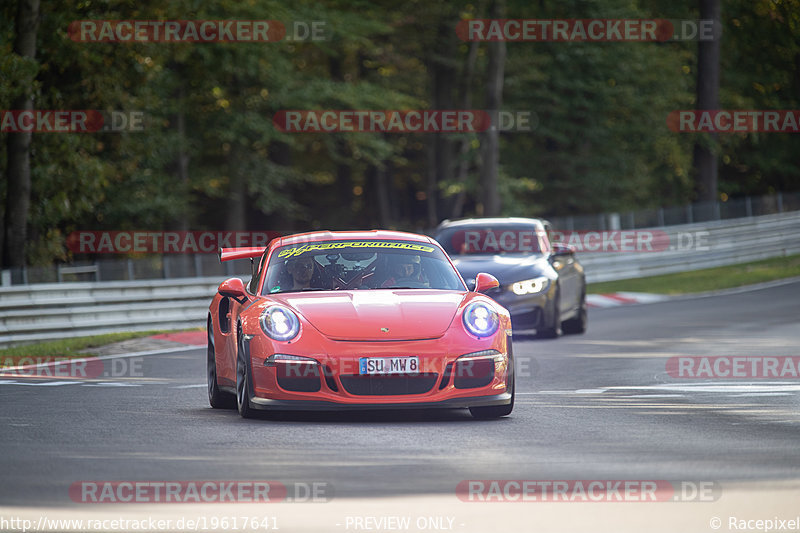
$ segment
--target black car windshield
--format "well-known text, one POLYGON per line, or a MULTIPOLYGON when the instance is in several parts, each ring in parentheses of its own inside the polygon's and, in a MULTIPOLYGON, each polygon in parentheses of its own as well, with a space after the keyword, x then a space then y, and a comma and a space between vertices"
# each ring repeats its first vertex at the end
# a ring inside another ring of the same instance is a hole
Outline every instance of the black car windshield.
POLYGON ((261 294, 309 291, 345 290, 418 289, 467 290, 440 248, 426 243, 388 240, 341 240, 288 245, 274 250, 271 256, 261 294))
POLYGON ((527 255, 544 253, 549 250, 549 241, 543 229, 533 226, 512 226, 508 225, 498 226, 462 226, 445 229, 437 235, 437 240, 450 256, 477 255, 491 255, 504 254, 527 255))

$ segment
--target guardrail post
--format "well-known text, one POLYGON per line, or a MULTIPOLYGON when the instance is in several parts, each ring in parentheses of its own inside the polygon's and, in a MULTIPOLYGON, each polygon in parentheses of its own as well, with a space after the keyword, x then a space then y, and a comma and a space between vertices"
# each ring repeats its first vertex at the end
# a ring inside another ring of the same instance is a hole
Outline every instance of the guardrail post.
POLYGON ((746 196, 745 204, 746 208, 746 216, 749 218, 753 216, 752 209, 752 200, 750 196, 746 196))
POLYGON ((693 210, 692 204, 688 204, 686 207, 686 211, 687 223, 691 224, 692 223, 693 223, 693 210))
POLYGON ((782 213, 783 211, 783 201, 782 192, 778 192, 777 195, 777 199, 778 213, 782 213))
POLYGON ((617 213, 610 213, 608 216, 608 229, 612 231, 621 229, 620 215, 617 213))
POLYGON ((200 256, 196 254, 193 254, 194 263, 195 269, 195 276, 198 277, 202 277, 202 265, 200 256))
POLYGON ((134 280, 134 270, 133 261, 129 258, 126 260, 127 264, 127 271, 128 279, 130 280, 134 280))

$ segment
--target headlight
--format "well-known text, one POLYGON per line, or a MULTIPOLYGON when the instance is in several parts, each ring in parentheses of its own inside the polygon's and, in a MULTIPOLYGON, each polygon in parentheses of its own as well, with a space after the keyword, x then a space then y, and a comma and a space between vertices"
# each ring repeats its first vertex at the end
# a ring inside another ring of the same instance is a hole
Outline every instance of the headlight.
POLYGON ((488 305, 482 302, 475 302, 468 304, 463 313, 462 318, 465 327, 469 332, 478 337, 487 337, 492 335, 497 331, 499 324, 499 319, 497 313, 488 305))
POLYGON ((536 278, 517 282, 512 285, 512 292, 517 295, 533 294, 536 293, 541 292, 546 289, 549 283, 549 278, 542 276, 536 278))
POLYGON ((299 320, 294 312, 287 308, 279 305, 273 305, 264 310, 259 319, 262 330, 270 337, 279 341, 288 341, 296 337, 299 332, 300 327, 299 320))

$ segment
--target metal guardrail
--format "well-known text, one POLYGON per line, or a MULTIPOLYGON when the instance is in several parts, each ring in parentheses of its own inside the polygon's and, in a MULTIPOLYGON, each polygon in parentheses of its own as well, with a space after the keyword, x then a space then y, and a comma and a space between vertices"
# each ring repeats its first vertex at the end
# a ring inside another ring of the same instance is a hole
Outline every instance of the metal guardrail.
POLYGON ((127 282, 94 282, 41 284, 0 288, 0 346, 123 331, 140 331, 197 327, 203 325, 208 307, 221 279, 215 278, 187 278, 167 280, 147 280, 127 282))
POLYGON ((654 252, 626 253, 579 253, 578 258, 586 270, 588 283, 643 277, 737 264, 774 257, 800 254, 800 211, 780 214, 665 227, 656 229, 667 234, 674 249, 654 252))
MULTIPOLYGON (((45 340, 122 331, 187 328, 203 326, 210 301, 224 276, 153 280, 36 284, 20 286, 0 287, 0 346, 45 340)), ((735 264, 766 258, 800 253, 800 211, 779 214, 657 228, 669 235, 674 249, 657 252, 629 253, 579 253, 578 257, 586 269, 588 282, 595 282, 632 278, 735 264), (692 235, 692 246, 687 246, 687 235, 692 235)))
MULTIPOLYGON (((26 285, 61 282, 100 281, 127 281, 153 279, 171 279, 219 276, 220 278, 233 276, 235 272, 249 272, 249 264, 247 260, 220 263, 216 253, 179 253, 147 254, 137 257, 111 253, 84 255, 76 253, 71 264, 11 268, 0 271, 0 286, 26 285)), ((761 196, 730 199, 726 201, 702 202, 675 207, 647 209, 628 212, 558 217, 548 217, 554 228, 567 231, 596 230, 627 230, 701 223, 710 224, 717 221, 793 212, 800 212, 800 191, 761 196)), ((432 234, 435 230, 428 228, 415 230, 422 233, 432 234)), ((188 250, 197 249, 194 240, 188 250)), ((114 233, 115 232, 91 232, 87 233, 114 233)))

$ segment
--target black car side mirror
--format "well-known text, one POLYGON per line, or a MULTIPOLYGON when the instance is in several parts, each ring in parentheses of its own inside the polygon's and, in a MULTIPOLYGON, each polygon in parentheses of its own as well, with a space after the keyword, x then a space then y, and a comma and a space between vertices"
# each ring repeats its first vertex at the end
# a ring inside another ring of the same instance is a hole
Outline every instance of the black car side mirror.
POLYGON ((551 258, 554 258, 574 255, 575 249, 571 246, 560 243, 552 243, 551 258))

